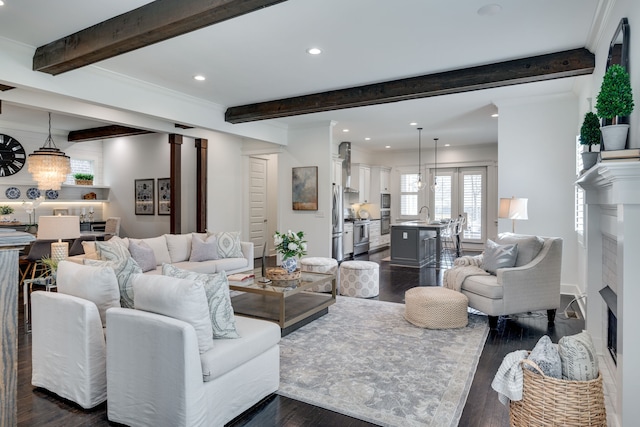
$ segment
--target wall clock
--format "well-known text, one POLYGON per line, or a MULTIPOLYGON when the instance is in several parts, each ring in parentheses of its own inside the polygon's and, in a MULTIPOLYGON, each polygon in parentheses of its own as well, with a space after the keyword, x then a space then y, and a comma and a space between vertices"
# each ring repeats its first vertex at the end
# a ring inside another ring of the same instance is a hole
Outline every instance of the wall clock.
POLYGON ((0 134, 0 177, 13 175, 20 171, 26 162, 26 154, 22 145, 14 138, 8 135, 0 134))

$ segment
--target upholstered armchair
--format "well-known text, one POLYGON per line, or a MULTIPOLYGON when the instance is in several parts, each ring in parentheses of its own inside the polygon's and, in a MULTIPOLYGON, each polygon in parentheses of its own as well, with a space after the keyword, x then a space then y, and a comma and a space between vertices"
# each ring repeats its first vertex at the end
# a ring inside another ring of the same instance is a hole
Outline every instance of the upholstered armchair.
POLYGON ((456 260, 453 268, 445 272, 444 285, 458 290, 469 298, 469 306, 488 315, 490 327, 496 328, 498 316, 541 310, 547 310, 549 324, 554 323, 556 309, 560 306, 560 290, 562 255, 562 238, 532 236, 504 233, 499 235, 495 242, 503 248, 507 245, 517 244, 517 256, 514 267, 496 268, 493 275, 484 270, 489 263, 486 252, 476 257, 463 257, 456 260))

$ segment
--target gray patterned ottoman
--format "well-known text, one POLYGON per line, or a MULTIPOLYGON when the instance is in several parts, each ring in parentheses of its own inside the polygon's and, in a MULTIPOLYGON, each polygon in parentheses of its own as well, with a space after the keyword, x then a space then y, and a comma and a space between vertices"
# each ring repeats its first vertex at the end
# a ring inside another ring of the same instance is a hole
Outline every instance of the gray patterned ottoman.
POLYGON ((354 297, 367 298, 376 297, 379 293, 379 264, 369 261, 343 261, 340 266, 340 284, 339 289, 340 295, 354 297))
POLYGON ((453 290, 436 286, 419 286, 405 291, 405 319, 416 326, 429 329, 444 329, 465 327, 468 323, 468 315, 467 311, 468 299, 464 294, 453 290))
MULTIPOLYGON (((300 267, 301 271, 336 274, 338 271, 338 263, 334 258, 316 257, 308 257, 300 259, 300 267)), ((315 292, 332 292, 332 285, 330 282, 319 285, 315 285, 308 290, 315 292)))

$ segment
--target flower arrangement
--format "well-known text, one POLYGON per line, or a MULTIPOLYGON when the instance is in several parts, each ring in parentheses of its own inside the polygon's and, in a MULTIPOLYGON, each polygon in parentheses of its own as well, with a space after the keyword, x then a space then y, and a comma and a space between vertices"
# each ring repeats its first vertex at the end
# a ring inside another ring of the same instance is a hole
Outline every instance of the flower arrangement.
POLYGON ((281 254, 284 260, 294 257, 300 257, 306 255, 307 243, 304 239, 304 233, 302 230, 295 233, 289 230, 285 233, 281 233, 276 231, 273 237, 276 251, 281 254))
POLYGON ((14 211, 15 210, 11 207, 7 205, 2 205, 4 206, 0 206, 0 214, 3 215, 9 215, 13 213, 14 211))

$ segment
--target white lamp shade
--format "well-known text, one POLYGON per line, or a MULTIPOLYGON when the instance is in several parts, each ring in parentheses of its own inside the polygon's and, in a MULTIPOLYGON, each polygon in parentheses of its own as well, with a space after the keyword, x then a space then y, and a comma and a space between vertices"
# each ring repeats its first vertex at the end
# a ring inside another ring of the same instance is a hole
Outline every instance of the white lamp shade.
POLYGON ((528 219, 528 211, 527 207, 528 203, 528 198, 517 198, 500 198, 499 214, 499 218, 526 220, 528 219))
POLYGON ((80 223, 79 216, 61 216, 40 216, 38 219, 38 224, 37 239, 46 240, 73 239, 80 237, 80 223))

